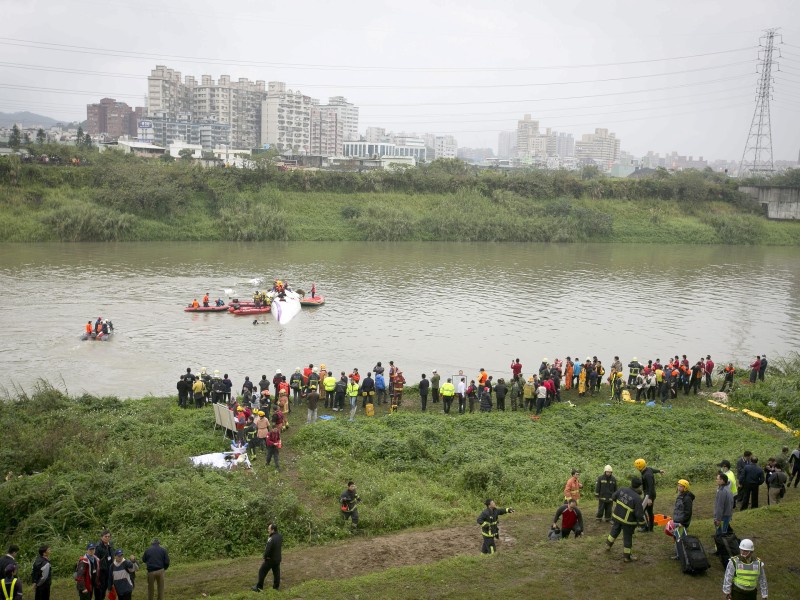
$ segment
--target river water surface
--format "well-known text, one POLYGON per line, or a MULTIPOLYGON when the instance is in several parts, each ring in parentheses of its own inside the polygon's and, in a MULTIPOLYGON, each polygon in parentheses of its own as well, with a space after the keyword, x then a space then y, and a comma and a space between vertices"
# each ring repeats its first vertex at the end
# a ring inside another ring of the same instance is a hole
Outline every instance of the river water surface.
POLYGON ((114 394, 123 397, 174 394, 177 377, 188 367, 229 372, 237 390, 246 374, 255 379, 311 363, 325 363, 336 372, 357 367, 363 374, 378 361, 398 363, 410 383, 436 367, 443 377, 461 370, 473 376, 481 366, 499 376, 508 374, 510 360, 519 356, 527 374, 544 358, 596 355, 608 365, 616 353, 625 361, 686 354, 693 360, 710 353, 718 363, 732 359, 744 362, 756 354, 785 355, 800 347, 800 250, 795 248, 605 244, 584 245, 387 243, 347 243, 169 243, 0 245, 0 332, 0 383, 9 394, 20 388, 30 392, 39 377, 71 393, 114 394), (251 318, 228 315, 183 313, 182 307, 208 291, 213 299, 231 287, 244 299, 258 287, 249 280, 277 276, 307 291, 313 280, 327 301, 323 307, 306 309, 286 326, 279 326, 266 314, 256 326, 251 318), (78 341, 85 323, 100 316, 113 320, 116 335, 107 343, 78 341))

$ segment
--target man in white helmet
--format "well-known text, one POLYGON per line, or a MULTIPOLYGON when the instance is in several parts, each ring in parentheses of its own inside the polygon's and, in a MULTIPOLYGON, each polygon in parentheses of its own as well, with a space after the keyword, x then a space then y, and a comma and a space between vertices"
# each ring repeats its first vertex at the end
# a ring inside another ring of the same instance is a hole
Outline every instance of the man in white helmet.
POLYGON ((753 600, 757 599, 757 593, 760 589, 762 599, 768 599, 768 589, 763 561, 754 556, 754 543, 749 539, 742 539, 739 545, 740 555, 731 557, 727 564, 722 587, 723 593, 728 600, 746 599, 753 600))

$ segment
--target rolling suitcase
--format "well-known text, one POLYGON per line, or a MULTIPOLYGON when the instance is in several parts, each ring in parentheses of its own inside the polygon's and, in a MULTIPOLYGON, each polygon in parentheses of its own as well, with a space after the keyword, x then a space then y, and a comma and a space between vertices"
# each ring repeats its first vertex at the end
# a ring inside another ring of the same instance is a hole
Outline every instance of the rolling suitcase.
POLYGON ((709 562, 702 544, 698 538, 687 535, 685 529, 683 529, 677 542, 676 547, 678 556, 683 573, 692 574, 704 573, 710 566, 709 562))
POLYGON ((714 534, 714 540, 718 556, 724 569, 725 569, 730 558, 739 554, 739 547, 740 541, 734 532, 729 530, 726 534, 714 534))

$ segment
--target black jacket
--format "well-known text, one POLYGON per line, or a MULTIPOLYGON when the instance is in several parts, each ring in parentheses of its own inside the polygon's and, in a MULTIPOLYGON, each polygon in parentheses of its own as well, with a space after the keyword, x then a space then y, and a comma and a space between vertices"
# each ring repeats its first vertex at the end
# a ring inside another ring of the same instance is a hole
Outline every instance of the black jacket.
POLYGON ((656 500, 656 493, 654 473, 653 469, 647 466, 641 473, 643 496, 647 496, 651 500, 656 500))
POLYGON ((373 377, 365 377, 361 382, 361 392, 371 392, 375 391, 375 383, 373 377))
POLYGON ((599 500, 610 501, 613 494, 618 488, 617 482, 613 474, 608 476, 604 473, 598 477, 595 486, 595 495, 599 500))
POLYGON ((637 491, 629 487, 623 487, 616 491, 612 496, 614 503, 612 511, 612 517, 616 520, 625 525, 635 525, 644 523, 644 512, 642 504, 642 498, 637 491))
POLYGON ((98 559, 100 587, 106 589, 110 588, 110 568, 114 558, 115 548, 110 544, 104 544, 101 539, 96 545, 95 556, 98 559))
POLYGON ((742 478, 743 483, 754 485, 762 485, 765 481, 765 477, 763 469, 757 464, 750 463, 745 466, 742 478))
POLYGON ((498 517, 508 513, 509 509, 505 508, 499 508, 491 509, 487 507, 480 514, 477 519, 477 523, 481 526, 482 535, 486 537, 498 537, 499 533, 498 522, 498 517))
POLYGON ((494 389, 496 396, 497 400, 504 400, 508 392, 508 387, 503 383, 496 384, 494 389))
POLYGON ((49 560, 41 556, 37 556, 33 564, 32 571, 32 582, 39 588, 49 587, 51 585, 52 577, 52 573, 49 560))
POLYGON ((282 535, 278 532, 274 533, 268 538, 263 557, 265 562, 280 563, 281 561, 282 535))
POLYGON ((158 544, 152 544, 144 553, 141 560, 146 563, 147 571, 151 572, 163 569, 165 570, 169 568, 170 562, 169 556, 166 550, 158 544))
POLYGON ((693 500, 695 499, 695 495, 691 491, 686 491, 677 496, 672 519, 677 525, 678 523, 687 528, 692 520, 693 500))
POLYGON ((426 378, 424 378, 420 380, 419 385, 419 392, 421 396, 427 395, 428 392, 430 387, 430 381, 426 378))

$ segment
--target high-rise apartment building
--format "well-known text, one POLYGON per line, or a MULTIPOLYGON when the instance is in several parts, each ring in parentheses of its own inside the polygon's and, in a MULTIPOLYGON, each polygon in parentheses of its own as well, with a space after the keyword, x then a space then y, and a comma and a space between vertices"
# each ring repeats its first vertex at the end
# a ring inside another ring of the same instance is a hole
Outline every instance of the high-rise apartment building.
POLYGON ((608 129, 602 128, 596 128, 594 134, 583 134, 581 140, 575 143, 575 155, 578 160, 591 160, 604 171, 608 171, 615 162, 619 160, 620 152, 620 140, 616 138, 615 133, 609 133, 608 129))
POLYGON ((434 136, 434 159, 443 159, 456 158, 458 149, 456 138, 450 135, 444 136, 434 136))
POLYGON ((341 156, 344 139, 344 124, 338 111, 329 106, 320 106, 312 100, 310 129, 311 155, 330 156, 341 156))
POLYGON ((94 135, 105 135, 111 138, 118 138, 125 135, 136 136, 137 116, 142 114, 142 107, 134 109, 124 102, 118 102, 112 98, 102 98, 99 103, 87 105, 87 133, 94 135))
POLYGON ((546 153, 548 157, 555 157, 566 158, 575 156, 575 141, 573 135, 562 132, 555 132, 548 128, 545 133, 546 141, 546 153))
POLYGON ((338 118, 342 125, 344 141, 357 141, 359 138, 358 130, 359 122, 359 108, 353 104, 348 102, 345 97, 341 96, 330 97, 327 106, 328 110, 336 111, 338 118))
POLYGON ((253 82, 245 78, 232 81, 229 75, 221 75, 216 83, 210 75, 203 75, 199 83, 194 76, 187 76, 183 80, 180 72, 163 66, 157 66, 148 78, 148 99, 147 114, 151 117, 179 121, 178 115, 189 115, 191 122, 230 125, 229 144, 239 148, 252 148, 260 145, 261 117, 262 102, 265 96, 265 82, 260 80, 253 82))
POLYGON ((301 154, 307 154, 311 152, 311 117, 312 99, 298 91, 287 90, 285 83, 272 81, 267 85, 267 96, 262 105, 261 134, 261 144, 268 144, 282 152, 291 152, 301 154))
POLYGON ((543 144, 540 138, 539 124, 539 120, 532 120, 530 114, 525 114, 523 119, 518 121, 517 132, 517 156, 522 159, 530 159, 535 156, 540 155, 546 150, 546 145, 543 144))

